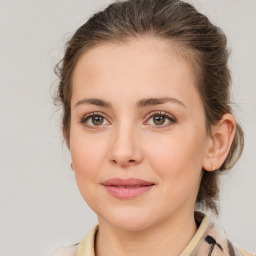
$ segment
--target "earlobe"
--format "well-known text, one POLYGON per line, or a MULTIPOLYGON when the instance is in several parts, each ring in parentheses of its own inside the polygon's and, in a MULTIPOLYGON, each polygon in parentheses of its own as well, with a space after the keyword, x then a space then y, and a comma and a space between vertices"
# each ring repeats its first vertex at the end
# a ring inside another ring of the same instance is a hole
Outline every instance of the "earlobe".
POLYGON ((211 132, 211 143, 209 144, 209 148, 207 149, 206 156, 203 163, 203 168, 208 171, 213 171, 219 169, 222 165, 227 157, 235 135, 236 126, 236 122, 234 116, 228 113, 223 115, 222 119, 218 122, 218 124, 212 127, 211 132))

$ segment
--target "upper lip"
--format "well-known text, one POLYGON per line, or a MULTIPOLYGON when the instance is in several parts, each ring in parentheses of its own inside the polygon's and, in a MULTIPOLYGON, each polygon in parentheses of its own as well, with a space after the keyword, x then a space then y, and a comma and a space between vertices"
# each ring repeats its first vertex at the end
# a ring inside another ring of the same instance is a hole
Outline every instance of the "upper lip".
POLYGON ((111 178, 113 179, 109 179, 103 182, 102 185, 109 186, 145 186, 154 185, 154 183, 152 182, 147 181, 135 178, 121 179, 123 178, 111 178))

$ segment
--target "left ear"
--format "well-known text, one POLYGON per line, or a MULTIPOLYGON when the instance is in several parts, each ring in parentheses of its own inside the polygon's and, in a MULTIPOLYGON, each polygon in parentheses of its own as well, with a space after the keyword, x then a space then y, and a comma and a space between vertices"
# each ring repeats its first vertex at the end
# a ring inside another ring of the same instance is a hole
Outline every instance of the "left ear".
POLYGON ((219 169, 224 162, 228 154, 234 138, 236 129, 236 122, 234 116, 228 113, 223 115, 221 120, 219 121, 217 125, 214 125, 211 129, 211 135, 206 154, 205 158, 203 162, 203 168, 207 171, 213 171, 219 169))

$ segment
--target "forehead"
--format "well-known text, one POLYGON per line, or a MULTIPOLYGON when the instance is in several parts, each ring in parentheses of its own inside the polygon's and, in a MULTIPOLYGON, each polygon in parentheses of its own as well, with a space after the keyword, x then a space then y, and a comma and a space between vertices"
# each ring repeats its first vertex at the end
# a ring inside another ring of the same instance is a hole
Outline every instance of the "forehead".
POLYGON ((72 81, 73 87, 73 92, 75 99, 84 89, 88 93, 92 91, 97 94, 109 94, 111 89, 116 90, 111 94, 120 98, 122 94, 121 91, 134 96, 132 91, 136 88, 137 94, 143 93, 156 94, 160 91, 167 94, 172 91, 172 93, 182 94, 187 93, 191 90, 195 91, 195 83, 194 74, 189 61, 180 54, 175 44, 169 41, 147 37, 143 38, 131 39, 124 43, 112 42, 98 45, 87 51, 81 56, 75 68, 72 81))
POLYGON ((187 49, 176 41, 161 39, 150 36, 143 36, 145 37, 133 38, 129 38, 125 41, 115 41, 100 43, 85 51, 80 57, 76 65, 74 73, 80 72, 82 68, 91 72, 95 68, 98 72, 103 71, 112 68, 116 63, 116 68, 118 67, 124 70, 129 70, 133 66, 139 64, 142 69, 144 67, 149 69, 151 68, 155 70, 158 65, 158 70, 166 67, 172 65, 172 69, 176 66, 182 66, 193 74, 192 68, 190 64, 190 59, 193 59, 192 54, 188 54, 192 51, 187 49), (176 62, 174 67, 172 62, 176 62))

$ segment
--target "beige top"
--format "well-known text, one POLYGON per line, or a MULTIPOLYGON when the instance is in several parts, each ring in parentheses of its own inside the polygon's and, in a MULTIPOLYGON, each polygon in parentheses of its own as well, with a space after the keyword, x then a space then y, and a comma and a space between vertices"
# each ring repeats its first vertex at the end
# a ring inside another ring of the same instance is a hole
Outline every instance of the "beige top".
MULTIPOLYGON (((214 223, 209 220, 207 216, 197 211, 195 215, 197 223, 199 223, 199 227, 192 239, 186 247, 180 256, 203 256, 207 255, 218 256, 256 256, 255 254, 246 251, 233 245, 217 227, 214 223)), ((70 247, 58 249, 52 256, 95 256, 94 246, 95 240, 95 235, 99 228, 98 224, 96 227, 92 229, 82 241, 78 244, 70 247)))

